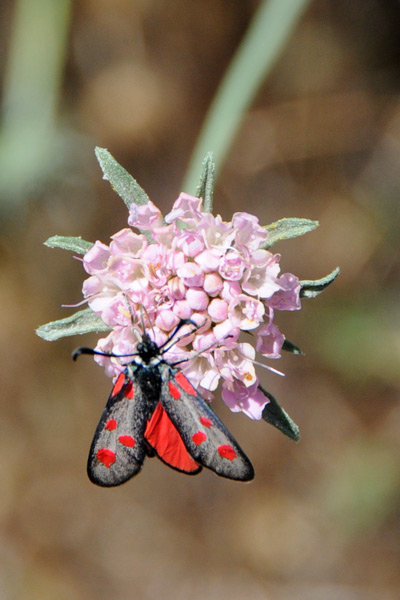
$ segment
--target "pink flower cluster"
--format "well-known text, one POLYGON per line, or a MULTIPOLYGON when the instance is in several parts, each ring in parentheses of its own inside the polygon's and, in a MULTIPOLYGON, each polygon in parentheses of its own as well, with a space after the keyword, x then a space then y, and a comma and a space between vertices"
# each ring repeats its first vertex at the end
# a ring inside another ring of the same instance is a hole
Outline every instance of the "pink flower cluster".
MULTIPOLYGON (((274 322, 274 310, 296 310, 300 308, 298 277, 287 273, 280 275, 279 257, 262 248, 268 235, 255 216, 244 212, 234 213, 231 222, 224 222, 220 217, 201 211, 201 199, 182 193, 165 219, 153 203, 140 206, 131 204, 128 225, 143 231, 150 231, 154 241, 150 242, 146 236, 126 228, 115 234, 109 246, 97 241, 83 258, 84 268, 90 276, 83 284, 83 293, 91 308, 113 331, 98 342, 97 350, 125 354, 134 353, 138 338, 133 328, 128 302, 136 325, 142 330, 142 320, 157 345, 164 343, 181 319, 191 318, 199 327, 195 332, 191 325, 185 325, 177 336, 178 341, 166 352, 166 359, 173 362, 189 358, 181 367, 191 382, 205 398, 210 399, 222 378, 222 398, 233 412, 242 411, 252 419, 259 419, 268 398, 259 390, 254 365, 256 351, 268 358, 278 358, 285 338, 274 322), (256 346, 238 339, 242 331, 251 332, 256 346)), ((104 365, 109 375, 115 375, 123 368, 117 358, 97 357, 98 362, 104 365)))

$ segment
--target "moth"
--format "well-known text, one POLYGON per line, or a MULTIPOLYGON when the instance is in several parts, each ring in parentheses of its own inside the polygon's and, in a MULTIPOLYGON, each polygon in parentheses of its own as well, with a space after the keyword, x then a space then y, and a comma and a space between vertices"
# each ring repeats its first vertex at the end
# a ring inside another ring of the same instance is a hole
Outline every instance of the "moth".
MULTIPOLYGON (((181 361, 172 364, 163 358, 163 354, 171 347, 170 343, 182 325, 193 322, 189 320, 182 320, 167 341, 159 347, 151 338, 148 333, 144 333, 131 360, 117 378, 96 430, 90 449, 87 467, 89 479, 95 484, 106 487, 118 486, 139 473, 146 457, 156 456, 171 468, 189 475, 198 474, 204 466, 220 476, 239 481, 248 481, 254 478, 254 470, 250 461, 234 438, 183 373, 177 366, 181 361)), ((117 356, 111 353, 102 353, 90 348, 80 347, 73 354, 74 361, 81 354, 117 356)))

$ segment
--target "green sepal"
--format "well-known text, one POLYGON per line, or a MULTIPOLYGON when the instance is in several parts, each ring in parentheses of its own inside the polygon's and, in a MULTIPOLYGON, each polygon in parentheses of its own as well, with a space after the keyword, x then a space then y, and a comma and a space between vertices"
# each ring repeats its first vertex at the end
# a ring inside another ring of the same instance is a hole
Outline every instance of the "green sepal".
POLYGON ((208 152, 203 161, 202 166, 202 171, 199 183, 196 192, 196 196, 203 199, 203 205, 202 210, 208 213, 212 213, 213 205, 213 196, 215 181, 215 164, 214 157, 212 152, 208 152))
POLYGON ((264 420, 280 430, 284 434, 295 441, 300 440, 300 432, 299 428, 280 405, 275 398, 260 385, 258 387, 269 400, 263 410, 262 415, 263 420, 264 420))
POLYGON ((300 348, 295 344, 287 339, 285 339, 282 346, 282 350, 290 352, 294 354, 298 354, 299 355, 303 354, 300 348))
POLYGON ((93 243, 82 239, 80 236, 61 236, 55 235, 46 240, 43 244, 51 248, 59 248, 69 250, 82 255, 86 254, 89 249, 93 246, 93 243))
POLYGON ((268 233, 268 238, 262 247, 269 248, 277 242, 284 240, 301 236, 316 229, 319 225, 318 221, 300 218, 284 218, 264 227, 268 233))
POLYGON ((69 336, 94 332, 108 331, 112 329, 104 323, 90 308, 88 308, 77 312, 69 317, 48 323, 37 328, 36 333, 42 338, 47 341, 54 341, 60 338, 69 336))
POLYGON ((103 179, 109 181, 116 192, 123 200, 129 209, 131 204, 144 205, 148 203, 150 199, 146 193, 137 182, 114 158, 107 149, 96 147, 95 152, 98 161, 103 172, 103 179))
POLYGON ((336 279, 340 272, 340 268, 338 267, 331 272, 331 273, 324 277, 318 280, 306 280, 300 281, 301 288, 300 293, 300 298, 312 298, 317 296, 321 293, 336 279))

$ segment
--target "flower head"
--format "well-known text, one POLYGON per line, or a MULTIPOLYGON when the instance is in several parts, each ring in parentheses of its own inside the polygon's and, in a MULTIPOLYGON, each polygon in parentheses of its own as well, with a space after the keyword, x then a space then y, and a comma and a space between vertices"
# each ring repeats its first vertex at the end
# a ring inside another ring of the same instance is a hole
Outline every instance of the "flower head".
MULTIPOLYGON (((212 152, 205 157, 197 197, 182 192, 165 218, 137 182, 103 147, 95 149, 104 176, 129 208, 128 226, 113 235, 109 244, 88 242, 79 237, 53 236, 46 241, 47 246, 71 250, 83 257, 82 262, 88 276, 83 285, 84 300, 74 306, 88 303, 89 309, 80 310, 71 316, 39 327, 37 334, 48 341, 79 333, 112 330, 98 342, 97 350, 106 354, 94 357, 110 376, 117 376, 137 351, 137 343, 144 326, 167 361, 177 364, 204 399, 211 400, 220 383, 224 401, 232 411, 245 413, 249 418, 266 420, 294 440, 299 440, 299 429, 270 393, 260 385, 255 368, 257 351, 267 360, 280 358, 282 349, 299 355, 302 351, 281 333, 275 322, 276 311, 301 309, 300 298, 314 298, 334 281, 340 272, 338 267, 322 279, 301 281, 291 273, 280 273, 280 255, 269 251, 276 242, 304 235, 317 227, 319 222, 300 218, 283 218, 267 226, 261 226, 257 217, 246 212, 235 212, 230 222, 211 214, 215 172, 212 152)), ((222 444, 225 459, 232 460, 232 448, 222 444)), ((270 366, 264 365, 273 372, 283 374, 270 366)), ((106 453, 104 460, 109 462, 110 458, 106 453)))
MULTIPOLYGON (((127 224, 152 234, 150 239, 127 228, 113 235, 109 246, 98 242, 84 255, 83 266, 90 277, 83 283, 83 293, 90 307, 113 331, 99 342, 96 349, 126 355, 135 351, 136 340, 132 330, 131 314, 139 329, 142 322, 153 331, 153 340, 161 345, 173 331, 181 319, 191 319, 199 327, 185 326, 179 333, 179 338, 166 353, 166 360, 183 361, 182 369, 196 388, 209 400, 222 381, 222 397, 231 410, 243 412, 253 419, 259 419, 268 398, 260 391, 254 365, 256 350, 267 358, 279 358, 284 338, 274 322, 274 311, 300 309, 299 280, 292 274, 280 274, 279 257, 264 248, 268 235, 255 216, 244 212, 235 213, 229 222, 202 210, 202 199, 186 194, 181 194, 163 223, 161 213, 153 203, 131 206, 127 224), (254 338, 256 349, 247 341, 239 341, 240 333, 250 331, 254 338)), ((116 375, 122 368, 117 359, 102 356, 96 358, 109 374, 116 375)))

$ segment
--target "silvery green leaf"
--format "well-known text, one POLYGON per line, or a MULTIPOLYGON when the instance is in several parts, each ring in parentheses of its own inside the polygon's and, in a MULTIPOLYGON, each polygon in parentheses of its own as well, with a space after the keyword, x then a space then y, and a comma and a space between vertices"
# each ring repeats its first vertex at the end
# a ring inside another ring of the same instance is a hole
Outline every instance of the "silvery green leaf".
POLYGON ((277 242, 288 239, 301 236, 315 229, 319 224, 319 222, 307 219, 297 218, 283 218, 269 225, 265 226, 265 228, 268 232, 268 239, 263 245, 264 248, 268 248, 277 242))
POLYGON ((95 152, 98 161, 103 172, 103 179, 108 180, 111 184, 113 188, 124 201, 128 209, 132 203, 139 205, 143 205, 149 203, 149 197, 137 182, 114 158, 107 149, 96 147, 95 152))
POLYGON ((42 325, 35 331, 39 336, 48 341, 54 341, 60 338, 68 336, 93 332, 108 331, 112 329, 104 323, 89 307, 74 314, 69 317, 42 325))
POLYGON ((300 281, 301 288, 300 293, 300 298, 311 298, 315 297, 325 290, 336 278, 340 272, 340 268, 338 267, 331 272, 331 273, 324 277, 318 280, 306 280, 300 281))
MULTIPOLYGON (((138 206, 147 204, 150 199, 146 193, 137 182, 114 158, 106 149, 95 147, 95 153, 97 158, 103 172, 103 179, 108 180, 111 184, 113 188, 124 201, 129 210, 132 204, 138 206)), ((150 243, 154 241, 150 231, 141 229, 141 233, 143 233, 150 243)))
POLYGON ((280 405, 273 396, 260 385, 258 387, 269 400, 268 404, 263 408, 262 418, 269 423, 277 428, 290 438, 296 441, 300 440, 300 432, 299 428, 280 405))
POLYGON ((49 238, 49 239, 43 244, 51 248, 60 248, 72 251, 79 254, 84 255, 93 245, 93 243, 84 240, 79 236, 60 236, 56 235, 49 238))
POLYGON ((215 180, 215 164, 213 154, 212 152, 208 152, 203 161, 202 166, 202 171, 199 183, 196 192, 196 196, 203 199, 203 212, 212 213, 213 205, 213 196, 215 180))

